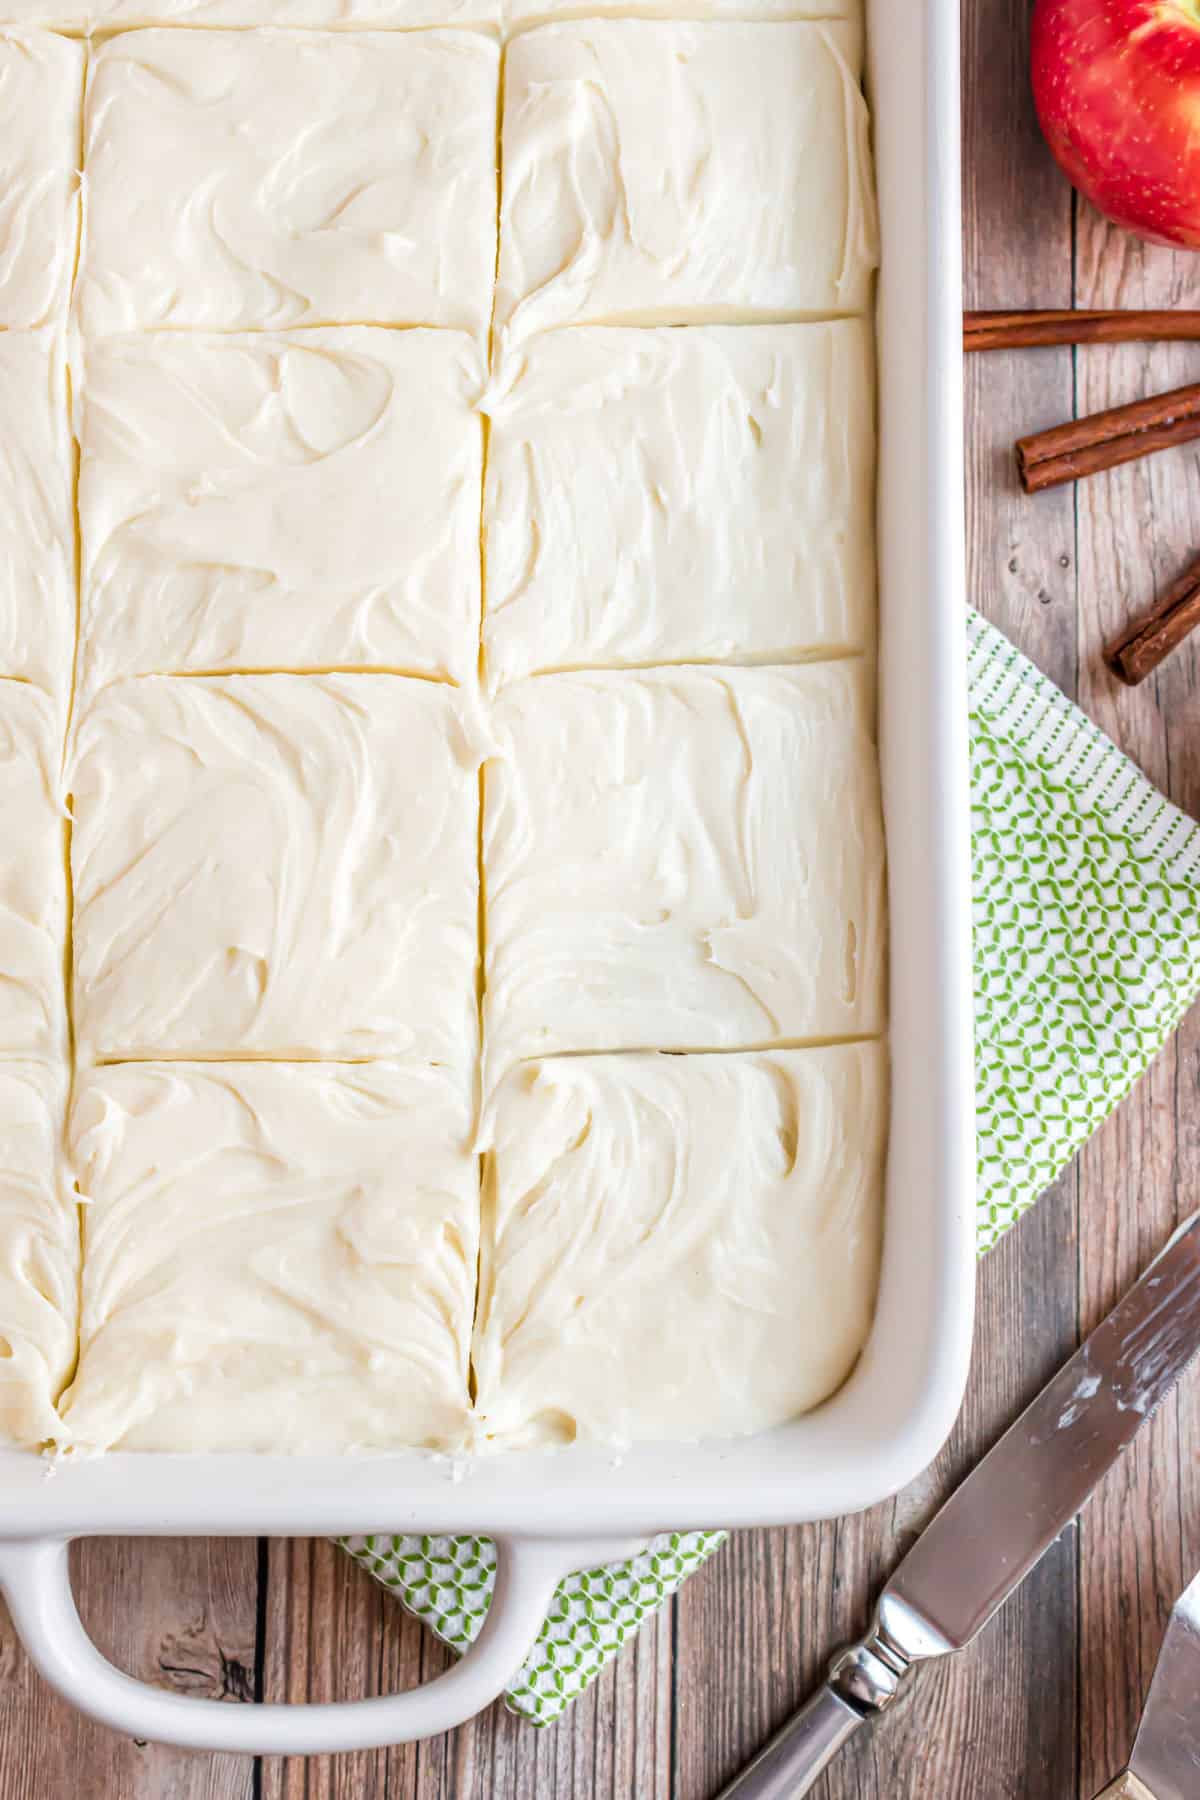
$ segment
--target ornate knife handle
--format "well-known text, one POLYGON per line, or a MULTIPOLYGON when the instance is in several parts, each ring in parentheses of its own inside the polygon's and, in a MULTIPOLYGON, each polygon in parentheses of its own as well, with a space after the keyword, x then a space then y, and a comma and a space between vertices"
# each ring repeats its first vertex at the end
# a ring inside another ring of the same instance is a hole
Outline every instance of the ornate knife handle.
MULTIPOLYGON (((863 1641, 839 1653, 831 1663, 827 1681, 735 1780, 721 1792, 721 1800, 800 1800, 854 1732, 894 1703, 913 1664, 878 1622, 863 1641)), ((1130 1800, 1142 1800, 1142 1796, 1131 1795, 1130 1800)))

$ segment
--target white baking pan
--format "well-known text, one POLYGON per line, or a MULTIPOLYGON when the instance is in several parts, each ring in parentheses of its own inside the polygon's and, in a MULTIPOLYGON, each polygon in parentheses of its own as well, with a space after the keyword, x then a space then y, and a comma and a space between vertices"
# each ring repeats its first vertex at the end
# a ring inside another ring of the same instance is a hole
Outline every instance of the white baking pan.
POLYGON ((881 736, 891 886, 893 1100, 882 1282, 873 1333, 854 1375, 839 1394, 807 1418, 757 1438, 689 1446, 640 1447, 622 1459, 580 1449, 508 1456, 463 1470, 412 1453, 348 1459, 118 1455, 48 1471, 33 1455, 0 1455, 0 1581, 19 1633, 41 1673, 82 1709, 130 1735, 202 1748, 274 1754, 348 1750, 442 1733, 490 1703, 520 1667, 562 1574, 618 1555, 657 1530, 810 1521, 868 1507, 912 1480, 940 1449, 962 1400, 971 1338, 974 1254, 969 849, 964 627, 958 57, 958 0, 867 0, 882 217, 881 348, 881 736), (392 1530, 487 1533, 498 1540, 501 1573, 485 1630, 461 1664, 421 1690, 346 1704, 240 1707, 165 1693, 134 1681, 107 1664, 84 1634, 69 1590, 66 1541, 84 1534, 306 1535, 392 1530))

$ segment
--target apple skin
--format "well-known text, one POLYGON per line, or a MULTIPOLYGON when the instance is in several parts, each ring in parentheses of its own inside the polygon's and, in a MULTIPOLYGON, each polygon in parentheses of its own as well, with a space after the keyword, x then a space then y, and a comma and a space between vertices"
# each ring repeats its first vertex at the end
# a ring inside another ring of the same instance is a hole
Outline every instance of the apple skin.
POLYGON ((1031 57, 1034 96, 1043 131, 1056 158, 1072 183, 1110 219, 1149 241, 1200 249, 1200 0, 1037 0, 1032 22, 1031 57))

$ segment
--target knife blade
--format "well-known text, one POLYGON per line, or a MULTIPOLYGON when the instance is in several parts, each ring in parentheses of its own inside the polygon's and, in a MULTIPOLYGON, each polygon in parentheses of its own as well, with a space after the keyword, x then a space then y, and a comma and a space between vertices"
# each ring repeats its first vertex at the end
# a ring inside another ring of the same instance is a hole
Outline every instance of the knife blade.
POLYGON ((1196 1577, 1180 1598, 1171 1615, 1127 1769, 1101 1798, 1143 1793, 1151 1800, 1193 1800, 1200 1791, 1200 1576, 1196 1577))
POLYGON ((1082 1509, 1093 1490, 1200 1352, 1200 1211, 1180 1227, 1138 1281, 953 1494, 886 1584, 868 1637, 834 1657, 825 1685, 718 1799, 799 1800, 856 1729, 892 1705, 915 1664, 962 1649, 985 1625, 1082 1509))

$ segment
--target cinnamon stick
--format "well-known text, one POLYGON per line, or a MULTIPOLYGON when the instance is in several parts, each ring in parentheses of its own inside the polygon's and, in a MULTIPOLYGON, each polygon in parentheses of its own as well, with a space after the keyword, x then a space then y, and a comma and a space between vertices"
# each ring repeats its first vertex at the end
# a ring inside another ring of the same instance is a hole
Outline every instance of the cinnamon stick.
POLYGON ((1145 680, 1200 624, 1200 560, 1196 560, 1168 589, 1151 612, 1106 650, 1106 659, 1116 675, 1128 685, 1134 686, 1145 680))
POLYGON ((999 312, 969 312, 964 314, 964 350, 970 352, 1072 344, 1119 343, 1142 341, 1200 341, 1200 310, 1074 310, 1070 309, 999 312))
POLYGON ((1162 450, 1200 439, 1200 384, 1194 384, 1124 406, 1110 409, 1019 440, 1016 449, 1020 477, 1026 493, 1032 493, 1098 473, 1162 450))

